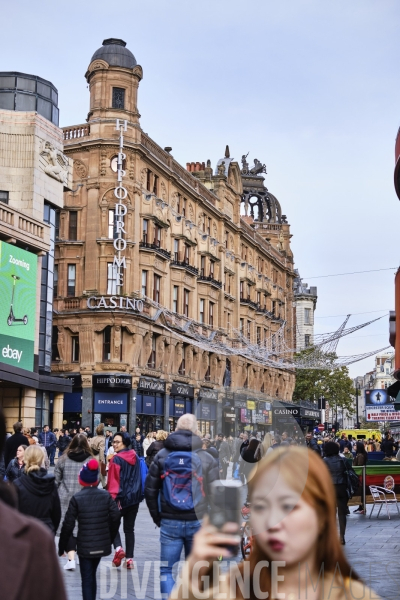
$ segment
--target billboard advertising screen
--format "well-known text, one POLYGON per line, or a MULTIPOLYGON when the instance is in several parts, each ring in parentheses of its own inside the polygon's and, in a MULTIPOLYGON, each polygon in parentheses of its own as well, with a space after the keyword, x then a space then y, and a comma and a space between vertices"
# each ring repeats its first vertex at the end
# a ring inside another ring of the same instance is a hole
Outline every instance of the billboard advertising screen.
POLYGON ((4 242, 0 242, 0 287, 1 291, 0 298, 0 362, 27 370, 33 371, 34 359, 34 347, 36 320, 37 257, 36 255, 4 242))
POLYGON ((393 400, 391 398, 388 394, 386 389, 374 389, 372 390, 365 390, 365 396, 366 406, 380 408, 378 407, 384 406, 389 404, 393 404, 393 400))

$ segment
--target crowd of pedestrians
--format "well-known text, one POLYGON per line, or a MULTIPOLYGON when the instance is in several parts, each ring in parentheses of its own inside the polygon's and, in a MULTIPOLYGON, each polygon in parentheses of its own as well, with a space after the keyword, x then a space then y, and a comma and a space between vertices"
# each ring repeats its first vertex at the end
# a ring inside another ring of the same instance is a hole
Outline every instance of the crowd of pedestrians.
MULTIPOLYGON (((23 429, 22 422, 14 423, 14 434, 0 441, 5 444, 3 478, 9 488, 0 487, 0 520, 8 509, 3 507, 4 501, 17 507, 20 514, 40 520, 53 539, 58 536, 58 555, 66 557, 65 570, 80 568, 83 600, 95 600, 97 591, 96 573, 101 558, 113 554, 112 565, 130 570, 135 567, 135 524, 140 504, 144 499, 155 524, 160 530, 161 591, 167 599, 174 587, 173 567, 179 561, 183 549, 189 564, 196 552, 208 554, 202 544, 204 524, 208 518, 211 485, 218 479, 236 479, 247 485, 248 493, 245 506, 250 513, 254 492, 261 484, 265 465, 275 465, 278 456, 285 456, 288 451, 295 462, 308 455, 311 467, 320 465, 322 481, 329 476, 332 496, 325 509, 329 512, 336 504, 339 526, 339 542, 345 544, 346 518, 348 513, 349 479, 353 464, 358 467, 368 463, 367 443, 342 436, 340 440, 328 435, 324 437, 308 432, 304 438, 298 434, 269 432, 264 435, 242 432, 236 437, 219 433, 215 436, 200 434, 195 416, 188 414, 179 418, 174 432, 159 431, 144 433, 138 428, 131 436, 124 427, 114 434, 100 423, 93 434, 90 429, 50 431, 47 424, 41 432, 23 429), (121 540, 120 525, 123 529, 125 541, 121 540), (48 468, 54 465, 54 473, 48 468)), ((382 442, 381 449, 390 457, 398 450, 389 433, 382 442)), ((307 474, 305 485, 314 486, 307 474)), ((362 513, 366 507, 361 505, 354 511, 362 513)), ((53 578, 57 586, 60 580, 57 572, 53 578)), ((57 597, 63 599, 64 595, 57 590, 57 597)), ((1 416, 0 429, 5 427, 1 416)))

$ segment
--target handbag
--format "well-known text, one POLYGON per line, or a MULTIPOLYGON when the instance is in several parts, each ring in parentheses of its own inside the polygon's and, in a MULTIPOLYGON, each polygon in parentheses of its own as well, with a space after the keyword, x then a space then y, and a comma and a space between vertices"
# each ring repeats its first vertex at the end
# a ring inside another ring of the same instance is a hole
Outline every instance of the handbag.
POLYGON ((351 466, 349 466, 347 459, 342 459, 345 464, 345 470, 346 484, 347 492, 349 499, 356 495, 359 487, 360 486, 359 477, 355 472, 351 466))

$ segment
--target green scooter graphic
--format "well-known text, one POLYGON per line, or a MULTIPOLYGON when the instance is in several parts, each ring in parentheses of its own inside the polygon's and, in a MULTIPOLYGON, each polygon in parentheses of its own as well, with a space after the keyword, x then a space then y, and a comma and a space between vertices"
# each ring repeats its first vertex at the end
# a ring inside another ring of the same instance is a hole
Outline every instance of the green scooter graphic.
POLYGON ((19 279, 21 278, 15 275, 11 275, 14 281, 13 280, 13 285, 11 303, 9 317, 8 315, 7 322, 8 326, 12 326, 14 323, 19 322, 23 323, 25 326, 28 322, 28 316, 26 315, 25 314, 23 318, 16 318, 14 314, 13 309, 14 298, 15 288, 17 280, 21 280, 19 279))

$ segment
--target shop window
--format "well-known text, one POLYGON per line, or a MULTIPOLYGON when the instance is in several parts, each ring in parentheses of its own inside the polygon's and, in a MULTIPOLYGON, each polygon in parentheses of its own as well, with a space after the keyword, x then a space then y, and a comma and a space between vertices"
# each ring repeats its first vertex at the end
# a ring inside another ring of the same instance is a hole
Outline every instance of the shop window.
POLYGON ((172 308, 174 313, 178 313, 178 307, 179 291, 179 287, 177 286, 173 286, 173 303, 172 308))
POLYGON ((117 234, 116 227, 115 210, 109 210, 108 213, 108 238, 111 239, 115 239, 118 237, 117 234))
POLYGON ((102 360, 105 361, 110 361, 111 359, 111 326, 106 326, 104 330, 103 331, 103 351, 102 360))
POLYGON ((183 312, 184 316, 189 317, 189 297, 190 295, 189 290, 185 289, 184 288, 184 293, 183 312))
POLYGON ((147 219, 143 219, 142 242, 146 244, 148 241, 149 222, 149 220, 147 219))
POLYGON ((109 295, 113 295, 117 293, 117 267, 112 263, 107 263, 107 294, 109 295))
POLYGON ((56 210, 55 213, 55 240, 59 240, 60 236, 60 210, 56 210))
POLYGON ((190 246, 187 244, 185 244, 184 249, 184 261, 188 266, 190 259, 190 246))
POLYGON ((205 274, 205 256, 201 256, 200 263, 200 274, 203 278, 205 274))
POLYGON ((52 361, 59 361, 60 359, 58 348, 58 327, 56 326, 52 326, 52 361))
POLYGON ((76 290, 76 265, 70 263, 67 267, 68 274, 67 277, 67 296, 71 297, 75 296, 76 290))
POLYGON ((9 192, 7 191, 0 191, 0 201, 6 204, 10 203, 9 202, 9 192))
POLYGON ((210 261, 210 277, 213 278, 214 278, 215 261, 211 260, 210 261))
POLYGON ((161 247, 161 227, 160 227, 157 225, 155 225, 154 230, 154 243, 156 247, 161 247))
POLYGON ((76 211, 69 211, 69 232, 68 239, 71 241, 77 241, 77 228, 78 212, 76 211))
POLYGON ((230 359, 226 359, 226 364, 224 377, 223 386, 226 387, 230 387, 231 385, 231 363, 230 359))
POLYGON ((153 300, 158 303, 160 303, 160 294, 161 280, 161 276, 155 274, 154 276, 153 295, 153 300))
POLYGON ((142 272, 141 284, 141 288, 142 296, 143 298, 147 296, 148 276, 148 271, 144 270, 142 272))
POLYGON ((210 302, 209 303, 209 324, 212 328, 214 324, 214 303, 210 302))
POLYGON ((79 335, 73 335, 71 338, 71 362, 79 362, 79 335))
POLYGON ((125 89, 121 88, 113 87, 112 90, 112 108, 119 109, 124 109, 125 93, 125 89))
POLYGON ((159 179, 157 175, 154 175, 153 184, 152 192, 157 196, 158 194, 158 179, 159 179))
POLYGON ((199 308, 199 317, 200 323, 204 323, 205 321, 205 313, 204 315, 205 309, 205 301, 204 299, 200 299, 199 308))
POLYGON ((156 367, 156 337, 154 334, 151 341, 151 350, 150 354, 148 358, 147 367, 153 369, 157 368, 156 367))
POLYGON ((55 265, 54 267, 53 282, 53 296, 56 297, 58 296, 58 265, 55 265))

